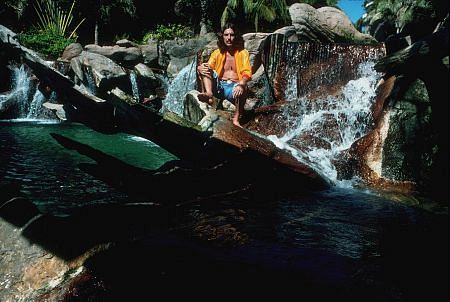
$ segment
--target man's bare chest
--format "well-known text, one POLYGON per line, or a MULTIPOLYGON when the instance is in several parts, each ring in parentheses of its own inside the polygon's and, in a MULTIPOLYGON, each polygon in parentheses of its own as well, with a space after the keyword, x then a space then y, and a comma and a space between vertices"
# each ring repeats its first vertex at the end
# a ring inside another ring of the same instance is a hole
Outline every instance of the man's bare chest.
POLYGON ((236 71, 235 59, 236 58, 228 53, 227 52, 225 59, 224 67, 225 71, 236 71))

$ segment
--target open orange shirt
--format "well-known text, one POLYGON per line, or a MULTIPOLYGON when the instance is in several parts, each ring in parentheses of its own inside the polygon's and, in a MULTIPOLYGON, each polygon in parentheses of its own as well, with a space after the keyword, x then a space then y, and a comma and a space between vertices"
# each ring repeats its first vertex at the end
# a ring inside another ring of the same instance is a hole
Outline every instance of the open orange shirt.
MULTIPOLYGON (((249 56, 249 52, 245 49, 242 50, 236 50, 234 54, 235 61, 238 77, 240 81, 244 76, 250 81, 252 74, 249 56)), ((209 66, 216 71, 220 78, 222 78, 223 72, 224 62, 225 64, 226 53, 220 53, 220 49, 216 49, 211 55, 208 61, 209 66)))

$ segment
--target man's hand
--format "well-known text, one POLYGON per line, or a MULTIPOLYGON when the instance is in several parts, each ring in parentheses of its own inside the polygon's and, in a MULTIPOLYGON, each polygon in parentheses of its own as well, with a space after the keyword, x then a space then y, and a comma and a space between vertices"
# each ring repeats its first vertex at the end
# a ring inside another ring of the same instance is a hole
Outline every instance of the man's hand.
POLYGON ((245 91, 247 87, 245 82, 244 84, 240 82, 239 84, 234 87, 233 92, 233 98, 236 99, 244 95, 245 91))
POLYGON ((199 65, 197 69, 200 74, 204 76, 208 76, 210 73, 210 68, 208 63, 203 63, 199 65))

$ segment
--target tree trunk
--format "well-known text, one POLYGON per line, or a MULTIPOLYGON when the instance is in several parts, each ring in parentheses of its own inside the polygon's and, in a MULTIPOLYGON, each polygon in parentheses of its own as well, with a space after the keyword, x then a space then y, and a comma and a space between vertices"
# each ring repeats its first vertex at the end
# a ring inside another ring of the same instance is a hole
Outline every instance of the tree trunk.
POLYGON ((94 44, 97 45, 98 45, 98 21, 95 22, 94 37, 94 44))
POLYGON ((203 35, 207 33, 208 31, 207 25, 208 17, 208 13, 209 1, 207 0, 200 0, 200 35, 203 35))

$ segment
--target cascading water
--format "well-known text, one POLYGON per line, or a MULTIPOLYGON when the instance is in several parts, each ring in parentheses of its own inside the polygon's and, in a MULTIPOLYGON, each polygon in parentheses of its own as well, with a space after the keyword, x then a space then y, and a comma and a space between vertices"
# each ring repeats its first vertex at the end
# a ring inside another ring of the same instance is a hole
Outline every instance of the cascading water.
POLYGON ((196 61, 195 60, 183 68, 171 82, 165 99, 163 101, 163 105, 160 112, 164 112, 168 110, 173 112, 181 116, 183 115, 185 94, 189 91, 195 89, 196 81, 196 61))
POLYGON ((294 118, 287 112, 285 113, 291 125, 287 133, 279 138, 273 134, 267 137, 283 148, 288 148, 298 158, 326 176, 329 180, 338 185, 345 185, 345 182, 340 182, 337 178, 337 171, 332 162, 341 152, 349 148, 358 139, 367 133, 368 129, 372 123, 372 114, 371 109, 376 97, 375 87, 379 77, 372 67, 374 63, 366 62, 359 65, 359 79, 349 81, 343 88, 342 94, 338 96, 329 96, 311 101, 304 98, 299 102, 305 105, 298 108, 294 118), (323 142, 317 147, 310 145, 300 148, 291 146, 290 142, 303 134, 309 135, 308 140, 312 137, 323 142))
POLYGON ((87 89, 91 94, 96 95, 97 93, 97 88, 94 77, 92 73, 92 69, 90 67, 83 65, 82 66, 87 83, 87 89))
POLYGON ((140 95, 139 90, 136 73, 132 70, 131 72, 130 70, 129 76, 132 90, 133 98, 137 100, 138 101, 140 101, 140 95))
POLYGON ((34 119, 38 118, 38 116, 40 109, 46 98, 45 97, 37 88, 36 91, 31 102, 30 107, 27 114, 27 119, 34 119))
POLYGON ((8 93, 0 95, 0 112, 4 112, 8 111, 7 118, 17 120, 49 120, 53 119, 49 115, 45 113, 45 110, 42 105, 46 99, 39 89, 37 89, 37 84, 32 79, 30 72, 26 68, 24 64, 20 66, 12 66, 11 89, 8 93))
POLYGON ((278 54, 280 60, 275 67, 270 68, 272 76, 280 86, 278 96, 287 101, 287 105, 281 115, 276 117, 286 130, 282 133, 268 135, 269 139, 279 147, 288 150, 301 161, 306 163, 337 186, 347 187, 352 185, 353 181, 342 181, 338 179, 338 171, 333 163, 343 151, 348 149, 357 140, 366 134, 372 125, 372 108, 376 98, 375 88, 380 76, 373 68, 375 58, 381 54, 380 49, 356 48, 359 46, 323 45, 321 49, 319 44, 287 44, 282 44, 283 54, 278 54))
POLYGON ((30 74, 25 70, 25 66, 23 65, 19 67, 14 66, 12 70, 12 78, 11 89, 8 93, 4 94, 0 94, 0 110, 3 110, 12 103, 16 106, 16 110, 19 116, 17 117, 25 117, 27 113, 25 113, 28 108, 28 102, 22 100, 27 100, 31 86, 30 74))

